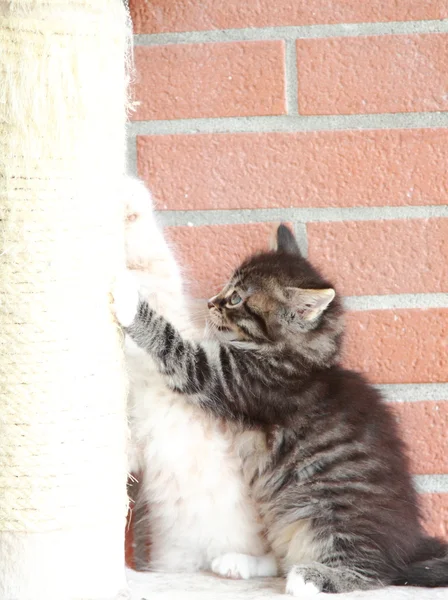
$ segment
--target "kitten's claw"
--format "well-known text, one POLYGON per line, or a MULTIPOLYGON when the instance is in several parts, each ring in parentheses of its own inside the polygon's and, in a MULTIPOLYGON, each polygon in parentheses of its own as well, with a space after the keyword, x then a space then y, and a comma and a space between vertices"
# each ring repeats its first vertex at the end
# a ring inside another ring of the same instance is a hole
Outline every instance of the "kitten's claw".
POLYGON ((125 271, 118 276, 112 290, 113 300, 112 308, 118 322, 124 327, 129 327, 134 320, 137 314, 139 302, 139 293, 137 283, 134 276, 129 271, 125 271))

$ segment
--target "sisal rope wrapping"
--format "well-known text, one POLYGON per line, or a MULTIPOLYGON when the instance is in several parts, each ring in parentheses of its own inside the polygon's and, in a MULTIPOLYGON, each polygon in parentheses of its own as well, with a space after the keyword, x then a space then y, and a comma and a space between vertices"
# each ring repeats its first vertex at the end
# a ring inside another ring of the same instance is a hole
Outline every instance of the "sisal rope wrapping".
POLYGON ((123 581, 124 560, 123 535, 127 504, 126 489, 126 453, 125 379, 120 336, 109 309, 109 293, 114 275, 124 262, 122 199, 118 195, 125 157, 126 59, 129 55, 130 30, 127 14, 120 0, 24 0, 8 2, 0 0, 0 595, 3 600, 85 598, 107 598, 123 581), (69 572, 81 580, 67 590, 69 572), (95 582, 91 563, 97 562, 95 582), (52 581, 43 580, 51 573, 52 581))

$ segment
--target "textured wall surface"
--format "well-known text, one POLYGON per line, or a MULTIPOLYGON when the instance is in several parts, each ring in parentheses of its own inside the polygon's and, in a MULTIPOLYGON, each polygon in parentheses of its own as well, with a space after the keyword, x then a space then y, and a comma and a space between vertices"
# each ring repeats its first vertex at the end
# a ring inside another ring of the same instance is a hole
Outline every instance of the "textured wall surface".
POLYGON ((417 487, 422 494, 428 531, 448 537, 448 152, 448 100, 448 18, 447 1, 397 0, 346 0, 261 0, 254 2, 211 0, 131 0, 135 34, 137 77, 134 94, 140 103, 129 129, 129 159, 131 168, 147 181, 156 198, 162 219, 185 267, 191 293, 199 299, 213 295, 243 255, 265 246, 273 222, 283 220, 293 225, 303 249, 347 297, 348 323, 345 363, 364 372, 387 394, 409 446, 417 487))

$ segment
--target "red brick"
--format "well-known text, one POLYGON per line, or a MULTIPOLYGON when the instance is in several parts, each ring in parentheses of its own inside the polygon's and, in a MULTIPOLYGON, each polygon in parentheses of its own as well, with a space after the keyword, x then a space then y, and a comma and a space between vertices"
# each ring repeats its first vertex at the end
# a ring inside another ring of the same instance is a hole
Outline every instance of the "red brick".
POLYGON ((347 315, 347 340, 343 364, 365 373, 370 380, 379 383, 413 383, 442 382, 446 381, 448 370, 448 309, 421 309, 383 310, 352 312, 347 315))
POLYGON ((448 539, 448 493, 434 493, 432 494, 422 494, 421 497, 423 508, 423 512, 425 528, 431 535, 439 536, 445 539, 448 539))
POLYGON ((138 138, 138 167, 140 175, 147 181, 163 208, 176 209, 303 207, 386 206, 446 204, 448 185, 448 129, 401 130, 300 132, 296 133, 207 134, 193 135, 142 136, 138 138))
POLYGON ((443 111, 448 109, 448 34, 411 35, 297 40, 299 113, 308 115, 432 111, 443 111))
POLYGON ((132 516, 132 510, 130 509, 127 516, 125 534, 125 563, 127 567, 131 568, 135 568, 134 551, 134 539, 133 530, 134 524, 132 516))
POLYGON ((138 77, 134 90, 134 98, 141 103, 133 117, 137 120, 243 116, 276 115, 285 114, 284 65, 284 43, 280 41, 266 41, 262 42, 214 43, 192 45, 140 46, 135 47, 135 60, 138 77))
POLYGON ((414 474, 435 474, 448 473, 448 437, 446 431, 448 420, 448 402, 423 401, 419 402, 391 403, 390 405, 397 417, 403 439, 407 443, 411 460, 411 469, 414 474))
POLYGON ((189 292, 196 298, 208 298, 219 292, 227 281, 233 271, 247 255, 255 251, 267 249, 269 244, 269 239, 273 229, 273 223, 258 223, 254 224, 166 228, 165 233, 174 246, 178 259, 183 266, 189 292))
POLYGON ((165 0, 129 0, 136 33, 148 33, 205 30, 233 28, 339 23, 373 22, 384 21, 442 19, 448 17, 448 10, 445 0, 367 0, 329 0, 324 2, 320 0, 261 0, 256 1, 222 0, 165 0))
POLYGON ((322 223, 311 223, 307 224, 309 257, 313 264, 320 267, 323 273, 333 281, 343 295, 448 292, 448 218, 434 219, 344 222, 322 223))

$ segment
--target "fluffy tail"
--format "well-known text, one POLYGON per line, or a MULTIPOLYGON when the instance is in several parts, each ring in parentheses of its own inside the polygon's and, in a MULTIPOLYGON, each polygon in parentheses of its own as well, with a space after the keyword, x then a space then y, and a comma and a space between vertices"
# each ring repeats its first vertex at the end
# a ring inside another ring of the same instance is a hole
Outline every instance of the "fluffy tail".
POLYGON ((423 539, 417 555, 413 561, 399 573, 392 583, 394 585, 399 586, 440 587, 448 587, 448 549, 446 544, 439 540, 434 538, 423 539))

